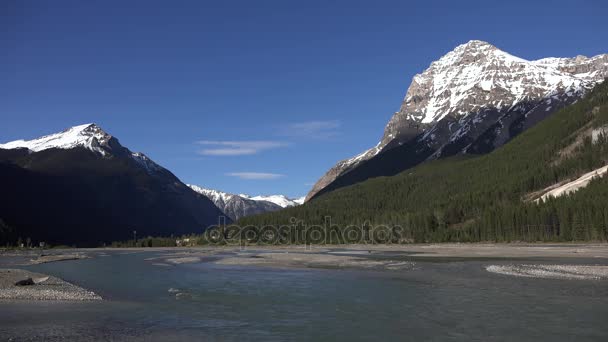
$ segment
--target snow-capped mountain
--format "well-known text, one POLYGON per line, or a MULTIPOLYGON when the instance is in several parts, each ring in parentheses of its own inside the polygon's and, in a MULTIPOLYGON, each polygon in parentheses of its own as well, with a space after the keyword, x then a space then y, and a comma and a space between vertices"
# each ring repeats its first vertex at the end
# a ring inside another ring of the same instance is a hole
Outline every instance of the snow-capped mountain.
POLYGON ((247 197, 256 201, 265 201, 273 203, 283 208, 291 207, 299 205, 304 202, 304 197, 297 198, 293 199, 283 195, 269 195, 267 196, 260 195, 252 197, 247 197))
POLYGON ((108 156, 113 154, 128 155, 148 172, 153 172, 160 171, 162 168, 141 152, 131 152, 121 146, 117 140, 94 123, 90 123, 71 127, 59 133, 52 134, 31 140, 17 140, 0 145, 0 149, 26 149, 32 152, 38 152, 54 148, 59 149, 71 149, 81 147, 99 154, 103 156, 108 156))
POLYGON ((608 76, 608 53, 592 57, 578 56, 574 58, 546 58, 530 61, 509 54, 486 42, 473 40, 457 47, 430 65, 425 71, 414 76, 399 110, 390 119, 378 144, 354 157, 338 163, 319 179, 307 196, 307 201, 320 192, 328 191, 373 177, 394 174, 426 160, 462 153, 486 153, 508 141, 513 137, 564 106, 573 103, 587 91, 608 76), (364 166, 367 162, 374 159, 383 159, 364 166))
POLYGON ((0 148, 5 149, 25 148, 35 152, 37 152, 52 148, 67 149, 74 148, 80 146, 105 155, 106 151, 102 146, 108 146, 109 142, 112 137, 95 124, 90 123, 69 128, 59 133, 52 134, 31 140, 18 140, 10 142, 4 144, 0 144, 0 148))
POLYGON ((266 212, 276 211, 284 208, 298 205, 303 203, 304 197, 296 199, 290 199, 283 195, 259 196, 252 197, 245 194, 232 194, 216 190, 208 189, 189 184, 188 186, 198 193, 207 197, 229 217, 235 221, 243 217, 259 214, 266 212))
POLYGON ((237 220, 243 217, 274 211, 282 209, 282 207, 271 202, 251 199, 242 195, 231 194, 215 190, 202 188, 194 185, 187 185, 198 193, 207 197, 230 218, 233 220, 237 220))
POLYGON ((222 211, 208 198, 197 193, 181 182, 176 176, 141 153, 135 153, 122 146, 117 139, 94 124, 74 126, 62 132, 27 141, 19 140, 0 145, 0 218, 14 229, 12 238, 29 236, 52 244, 76 244, 97 247, 100 243, 131 239, 135 230, 139 236, 164 236, 200 233, 207 227, 217 223, 222 211))

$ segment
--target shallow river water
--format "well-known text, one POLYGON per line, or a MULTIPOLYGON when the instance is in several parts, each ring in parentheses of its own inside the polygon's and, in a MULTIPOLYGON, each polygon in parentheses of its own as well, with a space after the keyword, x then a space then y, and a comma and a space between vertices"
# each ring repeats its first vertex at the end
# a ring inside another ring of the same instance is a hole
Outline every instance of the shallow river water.
MULTIPOLYGON (((415 260, 415 269, 394 271, 323 269, 297 269, 227 266, 206 262, 163 267, 148 258, 162 256, 163 252, 129 253, 117 250, 92 259, 59 262, 23 267, 34 271, 54 275, 100 294, 105 301, 84 303, 22 302, 0 302, 0 338, 18 340, 206 340, 259 340, 263 341, 306 340, 516 341, 608 341, 608 280, 568 280, 524 278, 486 272, 485 267, 491 264, 509 264, 514 260, 415 260)), ((578 264, 597 264, 597 260, 577 260, 578 264)), ((536 260, 517 260, 526 263, 541 262, 536 260)), ((561 263, 556 259, 542 262, 561 263)))

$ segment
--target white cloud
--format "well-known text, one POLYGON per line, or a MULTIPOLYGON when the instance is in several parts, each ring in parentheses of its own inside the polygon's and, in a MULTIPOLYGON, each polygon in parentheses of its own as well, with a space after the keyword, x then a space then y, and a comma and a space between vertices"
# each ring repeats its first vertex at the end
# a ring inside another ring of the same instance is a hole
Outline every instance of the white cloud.
POLYGON ((209 146, 211 147, 203 149, 197 152, 202 155, 219 156, 228 156, 251 155, 258 153, 265 150, 287 146, 289 144, 278 141, 216 141, 205 140, 196 142, 199 144, 209 146))
POLYGON ((317 139, 325 139, 337 136, 342 123, 338 120, 327 120, 325 121, 313 121, 294 123, 288 124, 283 127, 279 133, 280 136, 295 137, 301 137, 317 139))
POLYGON ((241 179, 250 180, 271 180, 281 178, 286 176, 282 174, 271 173, 251 172, 233 172, 231 173, 226 173, 227 176, 237 177, 241 179))

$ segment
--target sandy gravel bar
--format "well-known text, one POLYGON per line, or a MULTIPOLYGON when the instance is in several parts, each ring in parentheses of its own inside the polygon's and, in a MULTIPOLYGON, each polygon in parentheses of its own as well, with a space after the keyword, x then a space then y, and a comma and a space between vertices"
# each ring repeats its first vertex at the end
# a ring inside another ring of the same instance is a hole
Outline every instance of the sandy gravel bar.
POLYGON ((81 253, 73 253, 69 254, 63 254, 45 255, 30 259, 30 264, 41 264, 45 263, 72 260, 86 259, 90 258, 89 256, 81 253))
POLYGON ((334 247, 352 251, 355 250, 366 250, 374 252, 404 252, 414 257, 445 258, 453 257, 464 258, 533 258, 537 257, 566 258, 608 258, 608 244, 604 243, 584 243, 580 244, 560 243, 512 243, 508 244, 496 243, 444 243, 440 244, 425 244, 399 245, 395 244, 389 245, 337 245, 334 247))
POLYGON ((14 286, 17 281, 29 278, 39 278, 46 277, 46 275, 18 269, 0 269, 0 301, 5 300, 24 300, 39 301, 43 300, 60 301, 85 301, 102 300, 100 296, 92 292, 52 276, 46 281, 40 284, 25 286, 14 286))
MULTIPOLYGON (((412 257, 435 258, 569 258, 593 258, 608 259, 608 243, 603 243, 438 243, 434 244, 385 244, 317 245, 312 246, 296 245, 281 245, 271 246, 265 245, 231 246, 214 246, 201 248, 197 247, 189 248, 177 247, 160 249, 145 249, 149 250, 167 251, 187 250, 191 253, 202 253, 209 255, 216 253, 236 253, 246 251, 273 252, 308 253, 316 254, 328 252, 335 255, 347 254, 354 255, 362 255, 380 253, 404 253, 412 257)), ((178 256, 204 256, 202 255, 192 254, 178 256)))
POLYGON ((594 265, 554 265, 532 264, 522 264, 518 265, 490 265, 485 268, 489 272, 512 276, 536 278, 555 279, 568 279, 591 280, 597 280, 608 279, 608 266, 594 265))
POLYGON ((300 267, 323 268, 376 268, 392 270, 397 270, 412 269, 416 266, 414 262, 394 260, 372 260, 364 258, 344 255, 334 255, 326 253, 321 254, 290 252, 277 252, 273 253, 258 253, 254 254, 248 253, 240 253, 236 256, 232 257, 227 257, 216 261, 216 264, 227 265, 237 265, 244 266, 248 265, 257 266, 284 267, 300 267))
POLYGON ((201 262, 201 258, 199 257, 181 257, 177 258, 169 258, 164 260, 167 262, 173 264, 179 264, 196 263, 201 262))

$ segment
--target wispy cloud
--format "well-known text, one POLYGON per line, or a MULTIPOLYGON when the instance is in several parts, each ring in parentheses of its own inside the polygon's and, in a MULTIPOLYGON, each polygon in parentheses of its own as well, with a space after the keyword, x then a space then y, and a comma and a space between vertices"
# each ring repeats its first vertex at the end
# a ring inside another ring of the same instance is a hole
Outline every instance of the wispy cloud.
POLYGON ((283 126, 278 135, 289 137, 304 137, 316 139, 327 139, 339 135, 339 130, 341 126, 341 122, 338 120, 327 120, 323 121, 312 121, 293 123, 283 126))
POLYGON ((233 172, 231 173, 226 173, 227 176, 237 177, 241 179, 250 180, 271 180, 281 178, 286 176, 282 174, 271 173, 251 172, 233 172))
POLYGON ((287 146, 287 143, 278 141, 221 141, 203 140, 196 143, 210 147, 198 151, 198 154, 214 156, 229 156, 252 155, 267 150, 287 146))

